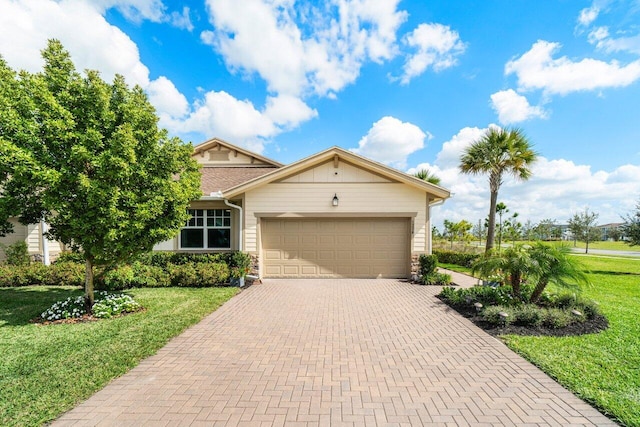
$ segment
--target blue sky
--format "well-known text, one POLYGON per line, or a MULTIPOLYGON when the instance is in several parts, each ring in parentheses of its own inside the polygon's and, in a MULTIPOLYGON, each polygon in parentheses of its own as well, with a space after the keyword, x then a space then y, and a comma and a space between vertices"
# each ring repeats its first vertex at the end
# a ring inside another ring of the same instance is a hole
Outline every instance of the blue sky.
POLYGON ((336 144, 410 173, 426 166, 442 178, 442 185, 454 192, 451 200, 434 210, 436 226, 445 219, 477 221, 488 214, 488 185, 485 177, 467 177, 456 171, 460 152, 490 126, 517 126, 523 128, 541 156, 528 183, 505 182, 498 198, 523 220, 555 219, 560 223, 587 207, 600 214, 599 223, 616 222, 633 208, 640 197, 640 1, 484 1, 362 0, 304 1, 282 0, 213 0, 184 2, 155 0, 0 0, 0 53, 12 67, 36 71, 42 66, 39 53, 48 38, 58 38, 68 48, 78 68, 99 69, 107 80, 119 73, 147 91, 161 118, 161 124, 174 135, 197 144, 216 135, 287 164, 336 144))

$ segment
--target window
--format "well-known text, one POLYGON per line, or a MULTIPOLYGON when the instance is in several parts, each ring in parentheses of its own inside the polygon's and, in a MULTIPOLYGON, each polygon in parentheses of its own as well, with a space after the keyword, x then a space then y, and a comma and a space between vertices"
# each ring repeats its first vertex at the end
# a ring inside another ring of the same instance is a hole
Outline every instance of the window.
POLYGON ((189 209, 188 211, 191 217, 181 231, 180 236, 180 249, 231 249, 231 211, 228 209, 189 209))

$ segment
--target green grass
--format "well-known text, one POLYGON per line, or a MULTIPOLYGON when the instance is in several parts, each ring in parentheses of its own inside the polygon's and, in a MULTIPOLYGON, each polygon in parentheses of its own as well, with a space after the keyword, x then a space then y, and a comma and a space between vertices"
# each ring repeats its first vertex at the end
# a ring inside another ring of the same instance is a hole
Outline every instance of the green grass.
POLYGON ((471 268, 466 267, 455 264, 441 263, 439 261, 438 266, 439 267, 453 271, 463 273, 470 275, 471 275, 471 268))
POLYGON ((76 289, 56 287, 27 287, 23 288, 0 288, 0 426, 25 426, 42 425, 70 409, 106 385, 110 380, 123 374, 147 357, 153 354, 173 337, 200 320, 237 293, 237 288, 209 288, 199 289, 185 288, 135 289, 127 292, 148 310, 118 318, 86 323, 39 326, 29 322, 56 301, 83 293, 76 289))
POLYGON ((627 426, 640 426, 640 324, 638 313, 640 309, 640 260, 633 259, 580 256, 581 261, 591 271, 590 276, 593 286, 584 291, 584 295, 597 301, 610 323, 609 329, 601 333, 574 337, 530 337, 512 335, 502 337, 508 346, 538 366, 548 374, 583 399, 627 426))

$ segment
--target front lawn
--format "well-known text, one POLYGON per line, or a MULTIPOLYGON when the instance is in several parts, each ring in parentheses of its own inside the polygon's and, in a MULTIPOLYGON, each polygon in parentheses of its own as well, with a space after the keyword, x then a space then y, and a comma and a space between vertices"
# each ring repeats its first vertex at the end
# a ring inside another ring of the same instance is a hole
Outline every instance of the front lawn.
POLYGON ((609 320, 609 329, 596 334, 568 337, 521 336, 511 335, 502 337, 509 347, 522 355, 581 398, 628 426, 640 426, 640 323, 637 318, 640 307, 640 260, 633 259, 580 256, 581 260, 591 272, 589 276, 594 286, 584 290, 584 296, 600 303, 601 310, 609 320))
POLYGON ((70 409, 103 387, 111 380, 123 374, 166 344, 169 340, 213 311, 238 292, 238 288, 191 288, 133 289, 126 291, 147 309, 143 311, 117 318, 85 323, 40 326, 29 322, 53 303, 83 293, 76 288, 62 287, 25 287, 21 288, 0 288, 0 426, 42 425, 70 409))

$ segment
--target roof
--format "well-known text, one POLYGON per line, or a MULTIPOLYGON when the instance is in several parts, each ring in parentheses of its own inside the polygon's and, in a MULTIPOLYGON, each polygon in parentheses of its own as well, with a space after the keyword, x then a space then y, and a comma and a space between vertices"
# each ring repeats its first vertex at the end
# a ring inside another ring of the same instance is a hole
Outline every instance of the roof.
POLYGON ((225 191, 231 188, 271 172, 276 169, 274 166, 264 167, 205 167, 201 168, 201 190, 203 195, 207 196, 218 191, 225 191))
POLYGON ((444 200, 450 197, 450 192, 444 188, 427 182, 393 168, 366 158, 359 155, 336 146, 283 167, 272 169, 266 173, 250 180, 222 190, 225 198, 235 197, 247 191, 286 177, 293 175, 311 167, 332 159, 341 159, 398 182, 403 183, 424 191, 430 195, 434 201, 444 200))

